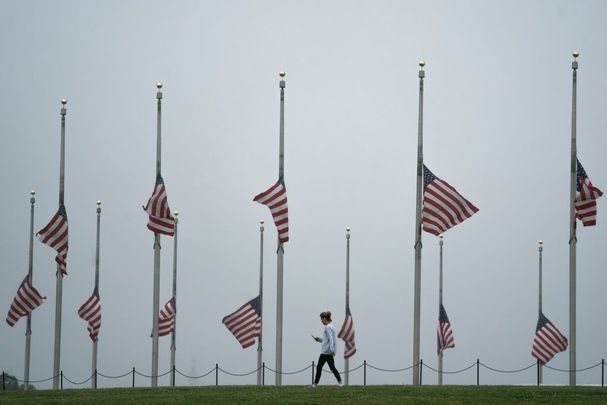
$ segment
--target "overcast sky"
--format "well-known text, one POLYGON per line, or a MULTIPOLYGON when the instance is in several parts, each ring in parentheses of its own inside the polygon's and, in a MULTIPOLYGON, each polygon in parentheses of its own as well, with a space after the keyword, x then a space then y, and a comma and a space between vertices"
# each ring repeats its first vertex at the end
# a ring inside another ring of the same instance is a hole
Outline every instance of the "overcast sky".
MULTIPOLYGON (((424 163, 479 208, 479 213, 444 234, 444 304, 452 324, 456 347, 445 352, 444 370, 459 370, 477 361, 507 371, 533 364, 530 352, 538 314, 538 240, 544 240, 544 313, 568 337, 568 260, 572 50, 580 51, 578 83, 578 155, 594 185, 607 190, 606 128, 607 4, 601 1, 257 1, 207 1, 3 2, 0 17, 1 80, 0 119, 0 171, 3 183, 0 304, 4 316, 28 267, 30 190, 37 190, 35 230, 40 230, 57 211, 60 139, 60 99, 67 98, 65 203, 69 219, 68 275, 64 280, 61 370, 75 382, 89 376, 91 343, 77 309, 92 293, 94 279, 96 200, 102 200, 100 290, 103 311, 97 368, 106 375, 119 375, 132 369, 151 372, 153 237, 142 208, 154 188, 156 149, 156 82, 163 81, 162 170, 171 209, 179 211, 177 368, 187 374, 202 374, 218 364, 226 370, 243 374, 256 368, 256 348, 242 349, 220 320, 258 293, 259 219, 266 220, 264 328, 264 362, 274 369, 276 300, 276 232, 268 209, 251 200, 276 181, 278 172, 279 71, 286 70, 285 135, 285 180, 289 198, 290 240, 285 246, 283 371, 298 371, 317 359, 320 348, 309 336, 323 333, 317 314, 331 309, 337 330, 343 321, 345 301, 345 227, 351 226, 351 305, 358 351, 350 362, 352 368, 365 361, 378 367, 396 369, 412 365, 416 147, 418 120, 418 60, 425 59, 424 163)), ((607 205, 599 199, 597 227, 578 229, 577 367, 592 366, 607 356, 604 289, 607 284, 607 205)), ((52 376, 55 296, 55 251, 34 241, 34 286, 49 299, 33 313, 31 380, 52 376)), ((420 357, 436 368, 436 333, 438 313, 438 237, 423 233, 420 357)), ((0 368, 23 379, 25 319, 14 327, 0 326, 0 368)), ((162 237, 161 304, 171 297, 173 240, 162 237)), ((481 368, 481 384, 534 384, 536 370, 502 375, 481 368)), ((411 383, 411 372, 384 373, 368 370, 368 383, 411 383)), ((474 384, 475 369, 444 377, 445 384, 474 384)), ((170 338, 160 338, 159 372, 168 371, 170 338)), ((578 374, 578 383, 600 383, 600 368, 578 374)), ((568 374, 545 370, 545 383, 567 384, 568 374)), ((220 383, 254 384, 256 375, 235 378, 220 374, 220 383)), ((307 384, 309 371, 283 377, 283 384, 307 384)), ((569 352, 558 354, 548 365, 567 369, 569 352)), ((98 379, 101 387, 130 385, 129 377, 121 380, 98 379)), ((424 383, 436 383, 436 374, 425 368, 424 383)), ((351 374, 350 383, 362 384, 362 370, 351 374)), ((337 366, 342 369, 343 342, 339 341, 337 366)), ((137 385, 149 386, 149 380, 138 376, 137 385)), ((193 383, 215 384, 212 376, 193 383)), ((178 376, 177 384, 192 383, 178 376)))

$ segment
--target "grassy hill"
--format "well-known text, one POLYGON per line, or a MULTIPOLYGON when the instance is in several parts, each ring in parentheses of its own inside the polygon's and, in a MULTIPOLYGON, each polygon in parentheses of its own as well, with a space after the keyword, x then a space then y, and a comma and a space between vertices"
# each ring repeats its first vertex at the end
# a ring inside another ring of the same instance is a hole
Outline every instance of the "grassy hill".
POLYGON ((263 403, 310 404, 328 403, 355 404, 415 403, 424 404, 505 404, 516 403, 559 404, 607 404, 607 388, 597 387, 538 387, 516 386, 392 386, 354 386, 341 388, 329 386, 322 386, 315 389, 309 389, 303 386, 273 387, 243 386, 152 388, 82 389, 55 391, 50 390, 22 392, 0 392, 0 404, 9 403, 24 404, 28 403, 61 404, 123 404, 127 403, 168 404, 246 403, 257 404, 263 403))

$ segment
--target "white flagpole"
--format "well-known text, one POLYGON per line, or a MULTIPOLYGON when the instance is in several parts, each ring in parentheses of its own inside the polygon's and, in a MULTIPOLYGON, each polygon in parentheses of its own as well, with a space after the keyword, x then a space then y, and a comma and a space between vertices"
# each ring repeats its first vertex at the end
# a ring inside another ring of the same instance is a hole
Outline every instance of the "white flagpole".
MULTIPOLYGON (((539 266, 538 299, 538 318, 542 311, 542 262, 543 246, 543 242, 541 239, 538 243, 539 266)), ((542 366, 540 362, 538 373, 538 384, 542 385, 542 366)))
MULTIPOLYGON (((440 316, 440 310, 442 306, 443 302, 443 243, 444 245, 442 233, 439 237, 439 245, 440 249, 439 264, 439 318, 440 316)), ((438 354, 438 385, 443 385, 443 351, 441 350, 438 354)), ((439 322, 439 328, 440 326, 440 320, 439 322)))
POLYGON ((425 65, 425 61, 419 61, 420 68, 418 76, 419 78, 419 104, 418 129, 417 177, 416 198, 415 253, 414 290, 414 316, 413 351, 413 368, 412 385, 419 385, 420 380, 419 376, 420 348, 420 302, 421 280, 421 251, 422 247, 421 234, 422 229, 421 222, 421 211, 423 176, 423 89, 425 73, 423 69, 425 65))
MULTIPOLYGON (((97 216, 96 241, 95 275, 95 290, 99 293, 99 274, 100 252, 100 223, 101 205, 101 201, 97 201, 97 210, 96 208, 97 216)), ((98 342, 94 340, 92 347, 92 373, 95 377, 91 381, 91 388, 97 388, 97 381, 96 377, 97 363, 98 342)))
POLYGON ((262 361, 263 347, 262 343, 263 329, 263 322, 264 318, 263 313, 263 260, 264 230, 264 221, 260 219, 260 229, 259 227, 260 235, 260 250, 259 285, 259 306, 261 313, 262 317, 262 321, 258 338, 257 359, 257 384, 258 386, 262 385, 262 361))
MULTIPOLYGON (((55 318, 54 354, 53 381, 53 389, 58 389, 60 382, 60 361, 61 339, 62 304, 63 275, 60 269, 60 265, 57 263, 56 284, 56 295, 55 318)), ((61 99, 62 107, 60 112, 61 116, 61 141, 60 164, 59 208, 64 204, 64 188, 65 166, 65 133, 66 99, 61 99)))
MULTIPOLYGON (((160 234, 155 232, 154 251, 154 262, 153 285, 153 320, 152 343, 152 370, 151 387, 157 387, 158 383, 158 334, 159 324, 158 320, 159 310, 160 271, 160 234)), ((162 95, 162 83, 157 83, 158 92, 157 93, 157 142, 156 173, 157 177, 161 172, 161 109, 162 95)))
POLYGON ((576 247, 577 243, 576 228, 576 219, 574 203, 576 197, 577 165, 576 131, 577 75, 578 62, 576 58, 580 55, 576 50, 573 54, 574 60, 572 64, 572 115, 571 138, 571 165, 570 188, 570 228, 569 251, 569 317, 570 324, 569 357, 569 366, 570 370, 569 377, 569 385, 575 387, 576 383, 576 344, 576 247))
MULTIPOLYGON (((280 235, 278 235, 277 264, 277 299, 276 330, 276 362, 275 385, 282 386, 282 348, 283 326, 283 276, 284 254, 283 244, 280 241, 280 235)), ((279 154, 279 179, 283 179, 284 175, 284 118, 285 72, 279 72, 281 78, 280 83, 281 94, 280 95, 280 131, 279 154)))
MULTIPOLYGON (((33 286, 33 257, 34 215, 35 195, 35 191, 31 191, 30 206, 30 227, 29 250, 28 273, 28 280, 33 286)), ((24 375, 24 390, 28 390, 30 370, 31 338, 31 313, 29 313, 27 317, 26 336, 25 358, 24 375)))
POLYGON ((174 213, 175 220, 174 239, 174 247, 173 270, 173 283, 172 288, 173 298, 175 302, 175 308, 176 308, 173 321, 173 330, 171 334, 171 349, 170 347, 171 355, 170 365, 171 373, 171 386, 174 387, 175 385, 175 368, 176 346, 176 331, 177 309, 177 243, 178 213, 176 210, 174 213))
MULTIPOLYGON (((349 295, 350 273, 350 227, 347 227, 346 230, 346 289, 346 317, 347 315, 347 311, 349 307, 349 295)), ((344 383, 347 387, 349 384, 349 357, 344 360, 344 383)))

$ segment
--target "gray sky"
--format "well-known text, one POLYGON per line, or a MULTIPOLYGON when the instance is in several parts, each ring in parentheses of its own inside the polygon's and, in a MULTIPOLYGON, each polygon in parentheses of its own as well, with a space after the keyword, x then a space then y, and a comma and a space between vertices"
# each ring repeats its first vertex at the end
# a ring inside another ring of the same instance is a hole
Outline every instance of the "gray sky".
MULTIPOLYGON (((70 224, 69 275, 64 279, 62 369, 69 378, 80 381, 89 376, 91 343, 77 310, 94 288, 96 200, 103 201, 100 288, 103 310, 98 366, 102 374, 117 375, 135 368, 150 373, 152 307, 153 237, 141 206, 150 197, 155 181, 156 81, 164 82, 162 170, 171 209, 180 211, 179 246, 177 367, 186 373, 201 374, 218 364, 227 371, 246 372, 256 368, 256 349, 242 350, 220 319, 258 294, 259 220, 266 220, 264 362, 274 368, 276 279, 275 230, 268 210, 251 199, 276 181, 278 168, 279 70, 286 70, 285 179, 289 197, 290 236, 285 255, 283 370, 295 372, 318 358, 319 346, 309 336, 323 331, 317 313, 331 309, 337 329, 344 318, 345 228, 351 226, 351 302, 358 352, 351 360, 352 368, 365 360, 379 367, 397 369, 412 365, 415 184, 418 97, 417 60, 425 59, 424 158, 429 168, 481 209, 475 216, 445 234, 444 303, 454 330, 456 347, 445 352, 444 370, 462 369, 477 360, 499 369, 516 369, 532 364, 531 345, 537 319, 537 240, 544 239, 544 313, 569 337, 568 296, 569 169, 571 118, 571 51, 580 51, 578 90, 578 155, 595 186, 607 190, 605 95, 607 91, 606 3, 599 1, 385 1, 381 2, 209 1, 4 2, 0 16, 1 79, 0 166, 3 183, 0 307, 5 312, 27 270, 30 189, 37 190, 35 229, 41 229, 57 210, 61 98, 67 98, 65 202, 70 224)), ((607 209, 603 200, 598 201, 598 226, 578 231, 578 367, 590 366, 607 357, 605 311, 607 209)), ((51 377, 55 295, 55 252, 35 240, 34 284, 48 299, 33 315, 31 380, 51 377)), ((436 368, 436 332, 438 312, 438 238, 424 232, 421 309, 421 358, 436 368)), ((24 319, 14 327, 0 326, 0 366, 23 379, 24 319)), ((171 297, 173 240, 163 237, 161 305, 171 297)), ((506 376, 482 369, 481 383, 534 384, 535 370, 506 376)), ((368 371, 369 383, 411 383, 411 372, 389 374, 368 371)), ((160 372, 168 371, 170 338, 160 338, 160 372)), ((445 377, 445 383, 475 383, 474 370, 445 377)), ((600 369, 578 374, 578 383, 600 383, 600 369)), ((309 372, 283 377, 283 384, 308 384, 309 372)), ((567 374, 546 370, 545 383, 567 383, 567 374)), ((558 354, 549 365, 567 369, 569 352, 558 354)), ((220 375, 220 383, 254 383, 255 375, 238 379, 220 375)), ((129 385, 129 379, 100 381, 100 386, 129 385)), ((424 382, 436 383, 436 374, 424 369, 424 382)), ((362 372, 351 374, 351 383, 362 384, 362 372)), ((148 386, 150 381, 139 377, 136 384, 148 386)), ((213 384, 211 376, 195 383, 213 384)))

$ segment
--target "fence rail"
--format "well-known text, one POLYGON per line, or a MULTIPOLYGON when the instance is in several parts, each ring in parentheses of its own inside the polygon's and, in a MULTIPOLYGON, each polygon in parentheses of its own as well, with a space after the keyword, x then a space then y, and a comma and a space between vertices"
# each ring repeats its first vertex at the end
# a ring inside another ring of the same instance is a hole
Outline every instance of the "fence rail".
MULTIPOLYGON (((265 385, 265 372, 279 373, 264 364, 260 367, 248 372, 240 373, 232 372, 222 369, 217 362, 214 368, 203 374, 196 376, 191 376, 186 374, 174 367, 163 373, 155 376, 138 372, 135 367, 125 373, 114 376, 101 373, 96 370, 83 381, 74 381, 66 376, 62 370, 59 375, 61 390, 65 381, 75 386, 80 386, 94 379, 96 389, 99 377, 110 379, 118 379, 131 376, 131 387, 135 387, 136 375, 149 379, 161 377, 171 374, 173 382, 176 374, 191 380, 201 379, 215 373, 215 386, 219 385, 219 373, 234 377, 246 377, 261 370, 262 377, 262 385, 265 385)), ((443 375, 450 375, 462 373, 476 367, 476 386, 480 385, 480 371, 481 367, 492 372, 504 374, 512 374, 526 371, 536 366, 537 372, 537 385, 540 386, 540 368, 544 367, 554 371, 568 374, 572 372, 584 372, 601 367, 601 386, 604 387, 605 365, 604 359, 594 365, 574 370, 560 369, 535 362, 521 368, 512 370, 503 370, 484 364, 478 359, 474 363, 461 369, 449 371, 442 371, 443 375)), ((348 371, 350 374, 362 369, 363 375, 363 385, 367 386, 367 368, 386 373, 396 373, 410 370, 419 365, 420 384, 423 384, 423 372, 424 368, 437 374, 442 373, 438 370, 424 363, 422 358, 419 363, 400 369, 387 369, 370 364, 365 360, 359 365, 348 371)), ((285 372, 280 372, 281 375, 295 375, 311 370, 312 382, 314 381, 315 363, 311 364, 297 371, 285 372)), ((29 384, 46 382, 58 376, 53 376, 45 379, 27 381, 14 378, 17 383, 22 383, 26 386, 29 384)), ((2 371, 2 391, 6 391, 7 374, 2 371)), ((339 372, 344 375, 344 370, 339 372)))

